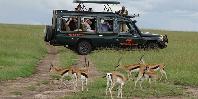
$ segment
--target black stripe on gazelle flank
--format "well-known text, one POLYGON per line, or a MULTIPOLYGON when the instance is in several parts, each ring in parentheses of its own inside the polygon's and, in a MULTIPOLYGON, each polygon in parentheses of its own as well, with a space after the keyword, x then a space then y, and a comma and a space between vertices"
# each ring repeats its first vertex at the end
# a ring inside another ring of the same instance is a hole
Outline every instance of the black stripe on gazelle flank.
POLYGON ((161 66, 157 65, 154 67, 150 69, 156 69, 160 67, 161 66))
POLYGON ((81 73, 81 75, 85 76, 87 79, 88 77, 89 76, 85 73, 81 73))
POLYGON ((61 72, 61 76, 62 76, 66 73, 70 71, 69 70, 65 70, 62 74, 61 72))
POLYGON ((138 66, 135 67, 130 69, 131 72, 132 70, 140 68, 139 64, 138 66))

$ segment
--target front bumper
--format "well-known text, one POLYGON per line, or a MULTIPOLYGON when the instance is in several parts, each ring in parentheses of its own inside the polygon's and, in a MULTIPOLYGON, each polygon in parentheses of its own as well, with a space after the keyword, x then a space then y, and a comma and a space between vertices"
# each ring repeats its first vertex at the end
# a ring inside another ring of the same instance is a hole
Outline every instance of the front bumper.
POLYGON ((167 35, 164 35, 163 37, 163 41, 167 43, 168 43, 168 39, 167 35))
POLYGON ((159 47, 162 49, 167 47, 167 43, 169 42, 168 39, 167 35, 163 35, 163 40, 159 42, 159 47))

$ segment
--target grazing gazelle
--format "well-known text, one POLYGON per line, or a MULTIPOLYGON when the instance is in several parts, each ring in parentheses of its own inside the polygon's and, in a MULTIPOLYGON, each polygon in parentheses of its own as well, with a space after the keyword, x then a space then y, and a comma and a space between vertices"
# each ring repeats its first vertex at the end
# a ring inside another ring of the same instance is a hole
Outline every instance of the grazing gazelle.
POLYGON ((127 78, 122 74, 118 72, 114 72, 116 71, 110 73, 106 73, 107 84, 106 91, 106 96, 108 92, 109 89, 109 91, 112 99, 113 99, 112 92, 112 90, 116 83, 117 84, 119 85, 118 89, 118 93, 117 97, 120 98, 118 97, 122 98, 123 93, 122 95, 122 89, 125 83, 128 79, 129 78, 127 78))
MULTIPOLYGON (((64 68, 56 67, 51 64, 50 67, 50 72, 53 72, 61 75, 61 80, 60 78, 62 84, 67 85, 63 82, 63 78, 66 76, 71 76, 74 81, 73 82, 74 86, 74 90, 76 90, 78 81, 79 78, 81 81, 82 87, 81 85, 81 90, 84 91, 84 86, 87 86, 88 77, 89 67, 89 61, 85 64, 87 65, 82 68, 76 66, 72 66, 68 68, 64 68)), ((85 61, 86 63, 86 58, 85 61)), ((88 89, 87 90, 88 92, 88 89)))

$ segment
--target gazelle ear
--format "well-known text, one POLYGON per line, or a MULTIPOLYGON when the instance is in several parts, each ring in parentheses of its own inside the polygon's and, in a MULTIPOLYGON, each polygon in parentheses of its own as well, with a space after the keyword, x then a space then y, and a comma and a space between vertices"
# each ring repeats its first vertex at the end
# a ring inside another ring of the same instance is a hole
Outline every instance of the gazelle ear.
POLYGON ((88 60, 87 67, 89 67, 89 63, 90 64, 88 60))
POLYGON ((51 62, 50 67, 54 67, 52 63, 51 62))
POLYGON ((49 72, 52 70, 53 66, 53 64, 51 62, 50 65, 49 72))

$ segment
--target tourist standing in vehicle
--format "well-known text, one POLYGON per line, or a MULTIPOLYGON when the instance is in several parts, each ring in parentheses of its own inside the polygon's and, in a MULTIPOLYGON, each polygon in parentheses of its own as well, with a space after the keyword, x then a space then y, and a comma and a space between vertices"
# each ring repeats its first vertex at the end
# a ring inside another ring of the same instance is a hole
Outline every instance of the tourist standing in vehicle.
MULTIPOLYGON (((122 6, 122 9, 117 12, 119 15, 124 17, 128 15, 128 12, 124 6, 122 6)), ((121 22, 120 25, 120 32, 126 32, 127 31, 126 28, 126 23, 125 22, 121 22)))
POLYGON ((122 6, 122 9, 118 11, 118 14, 122 16, 127 16, 128 14, 128 12, 124 6, 122 6))

